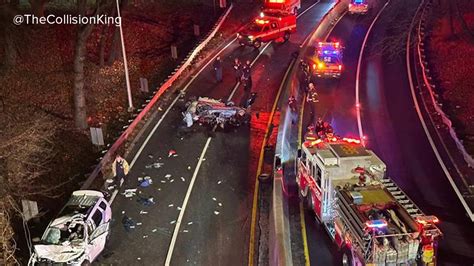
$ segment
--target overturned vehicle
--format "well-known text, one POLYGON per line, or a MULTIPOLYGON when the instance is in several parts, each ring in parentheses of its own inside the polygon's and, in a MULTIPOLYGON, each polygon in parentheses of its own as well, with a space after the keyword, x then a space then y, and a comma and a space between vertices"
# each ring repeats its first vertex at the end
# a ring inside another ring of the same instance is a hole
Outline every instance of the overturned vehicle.
POLYGON ((69 200, 56 219, 51 222, 46 229, 41 239, 41 243, 34 245, 33 253, 29 261, 28 265, 90 265, 104 249, 107 238, 108 239, 111 216, 111 208, 101 192, 89 190, 80 190, 74 192, 69 200))
POLYGON ((225 103, 219 100, 204 97, 200 97, 196 100, 191 100, 186 103, 186 110, 183 114, 186 127, 191 127, 196 121, 200 123, 212 126, 220 126, 222 129, 228 125, 237 127, 243 124, 247 124, 250 120, 250 115, 247 108, 235 106, 233 102, 229 102, 225 103))

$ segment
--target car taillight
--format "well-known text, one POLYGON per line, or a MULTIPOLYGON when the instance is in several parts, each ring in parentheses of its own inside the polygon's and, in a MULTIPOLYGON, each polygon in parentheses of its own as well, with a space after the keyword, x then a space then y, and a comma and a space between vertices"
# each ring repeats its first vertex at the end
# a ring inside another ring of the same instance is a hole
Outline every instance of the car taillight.
POLYGON ((342 65, 339 65, 338 68, 340 70, 342 70, 342 65))
POLYGON ((313 64, 313 69, 316 69, 316 64, 313 64))
POLYGON ((349 4, 349 8, 353 7, 352 6, 352 4, 349 4))

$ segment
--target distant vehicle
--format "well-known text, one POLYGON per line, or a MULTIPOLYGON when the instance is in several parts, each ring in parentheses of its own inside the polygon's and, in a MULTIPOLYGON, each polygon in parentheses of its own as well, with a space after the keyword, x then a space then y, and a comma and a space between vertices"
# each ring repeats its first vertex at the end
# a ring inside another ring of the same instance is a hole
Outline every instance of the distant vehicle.
POLYGON ((267 11, 261 13, 259 17, 245 27, 242 31, 237 34, 238 38, 239 44, 243 46, 253 46, 258 49, 263 43, 282 38, 285 41, 289 40, 291 33, 296 32, 296 16, 287 12, 277 11, 267 11))
POLYGON ((299 189, 299 194, 306 208, 313 211, 317 219, 325 228, 332 240, 336 243, 340 250, 340 264, 349 265, 435 265, 438 241, 443 235, 436 225, 438 219, 434 216, 426 216, 418 208, 392 180, 386 177, 386 166, 375 153, 367 149, 356 139, 344 138, 328 133, 319 135, 314 132, 308 132, 298 153, 296 182, 299 189))
POLYGON ((297 10, 301 7, 301 1, 299 0, 265 0, 264 3, 263 9, 266 10, 278 10, 285 11, 291 13, 295 15, 297 14, 297 10))
POLYGON ((69 200, 56 219, 51 222, 46 229, 41 239, 41 243, 34 245, 33 254, 30 259, 28 265, 55 265, 59 264, 68 265, 90 265, 104 249, 109 233, 109 228, 112 215, 110 206, 101 192, 89 190, 80 190, 74 192, 69 200))
POLYGON ((351 3, 349 3, 348 8, 348 12, 351 14, 365 14, 368 12, 368 8, 369 6, 367 2, 367 0, 351 0, 351 3))
POLYGON ((336 78, 340 77, 343 67, 342 61, 343 55, 342 47, 339 42, 319 42, 316 49, 316 54, 313 60, 313 73, 318 77, 332 77, 336 78))

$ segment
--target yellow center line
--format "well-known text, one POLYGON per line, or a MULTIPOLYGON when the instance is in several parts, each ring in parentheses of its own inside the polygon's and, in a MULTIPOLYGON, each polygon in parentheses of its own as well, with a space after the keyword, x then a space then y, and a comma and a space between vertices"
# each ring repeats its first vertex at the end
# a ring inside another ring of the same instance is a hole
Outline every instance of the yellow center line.
POLYGON ((269 119, 267 125, 265 134, 260 152, 255 181, 253 200, 252 213, 250 233, 248 265, 253 266, 254 264, 255 242, 255 232, 257 209, 258 198, 259 184, 259 180, 258 178, 262 170, 264 151, 265 145, 269 136, 269 132, 270 126, 273 121, 273 117, 283 88, 286 80, 289 73, 292 68, 292 64, 290 64, 284 76, 279 88, 273 104, 269 119))

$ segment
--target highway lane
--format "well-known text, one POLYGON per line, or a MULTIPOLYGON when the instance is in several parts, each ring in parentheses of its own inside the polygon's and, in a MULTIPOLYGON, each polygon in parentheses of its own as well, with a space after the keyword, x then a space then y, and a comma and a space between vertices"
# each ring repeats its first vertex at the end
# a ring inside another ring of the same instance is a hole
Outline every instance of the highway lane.
MULTIPOLYGON (((369 48, 362 61, 360 94, 362 107, 362 124, 364 132, 369 138, 367 143, 368 147, 372 149, 386 162, 389 174, 425 213, 437 215, 441 221, 440 227, 444 234, 444 238, 439 244, 439 260, 442 265, 472 265, 474 261, 474 238, 472 222, 466 217, 465 212, 448 181, 429 143, 416 112, 407 76, 407 68, 404 56, 394 61, 389 61, 386 57, 369 48)), ((374 32, 368 43, 368 48, 386 35, 387 22, 383 20, 374 26, 374 32)), ((446 159, 448 169, 455 169, 446 159)), ((426 113, 422 113, 427 120, 426 113)))
MULTIPOLYGON (((339 20, 328 37, 328 41, 339 41, 344 46, 343 67, 344 71, 339 79, 316 79, 315 83, 319 96, 319 103, 313 104, 305 104, 302 122, 302 135, 304 135, 306 127, 311 123, 314 123, 319 116, 325 121, 329 121, 332 125, 336 133, 342 136, 358 137, 354 89, 358 56, 361 48, 362 42, 370 24, 381 7, 386 2, 378 1, 368 14, 364 16, 352 15, 347 14, 339 20)), ((311 265, 338 265, 339 261, 336 260, 338 253, 335 246, 330 238, 324 228, 315 221, 314 215, 311 211, 305 210, 303 216, 305 220, 303 225, 305 228, 309 253, 309 258, 311 265)), ((300 210, 298 200, 290 201, 290 210, 300 210)), ((312 40, 309 42, 314 44, 317 40, 312 40)), ((299 219, 294 219, 293 223, 297 223, 299 219)), ((315 53, 312 48, 310 53, 315 53)), ((307 58, 312 55, 308 54, 307 58)))
MULTIPOLYGON (((98 263, 129 265, 163 265, 171 250, 171 265, 196 264, 203 265, 244 264, 247 257, 250 226, 251 201, 255 175, 251 175, 249 155, 252 149, 249 145, 249 128, 242 127, 233 132, 218 132, 211 142, 206 129, 196 126, 193 133, 181 139, 175 134, 181 119, 179 108, 173 108, 150 139, 132 169, 122 189, 136 187, 138 177, 149 176, 153 179, 153 184, 147 188, 139 188, 142 197, 152 196, 156 203, 151 206, 144 206, 137 202, 137 197, 127 198, 118 194, 113 205, 114 220, 111 237, 107 248, 98 263), (125 214, 137 223, 135 228, 127 233, 120 222, 125 214), (170 149, 177 150, 178 157, 167 157, 170 149), (173 236, 177 220, 182 219, 178 233, 173 236), (157 169, 150 165, 157 162, 165 164, 157 169), (192 191, 187 189, 194 178, 192 191), (187 202, 187 209, 183 211, 183 202, 187 202), (170 250, 170 242, 174 248, 170 250), (199 171, 195 171, 199 164, 199 171)), ((299 41, 305 37, 328 9, 329 4, 317 5, 298 20, 299 29, 287 44, 272 44, 263 52, 253 68, 254 89, 262 96, 257 99, 254 110, 268 111, 281 78, 299 41)), ((226 99, 233 89, 234 81, 231 65, 234 58, 238 56, 241 60, 254 59, 258 52, 250 48, 241 48, 232 43, 221 55, 224 60, 224 81, 218 84, 214 83, 211 69, 207 68, 194 81, 189 88, 187 96, 206 96, 226 99)), ((243 94, 240 87, 233 99, 238 103, 243 94)), ((304 2, 304 7, 308 7, 311 2, 304 2)))

